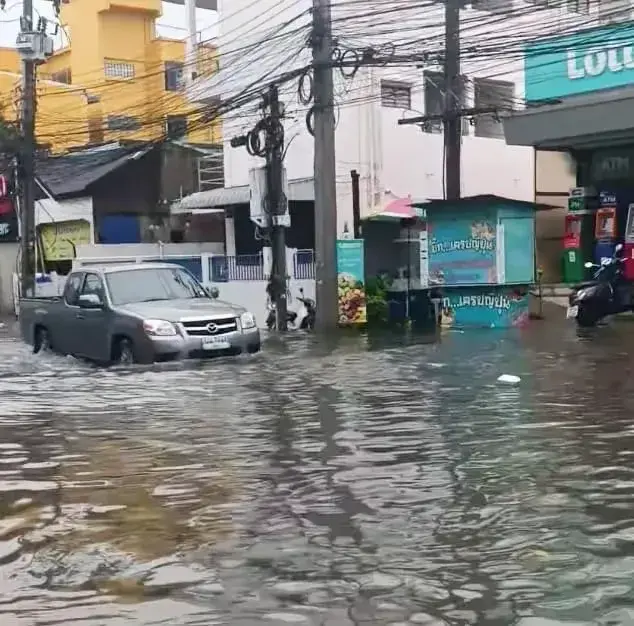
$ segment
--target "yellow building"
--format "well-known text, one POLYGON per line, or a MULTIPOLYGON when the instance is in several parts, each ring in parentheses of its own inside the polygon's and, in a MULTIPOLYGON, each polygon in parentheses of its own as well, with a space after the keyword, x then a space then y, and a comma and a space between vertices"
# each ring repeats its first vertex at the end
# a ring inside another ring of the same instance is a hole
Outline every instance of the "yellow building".
MULTIPOLYGON (((57 153, 76 147, 120 140, 156 140, 164 137, 181 138, 196 144, 216 144, 221 141, 219 122, 211 123, 209 111, 187 101, 183 89, 185 41, 156 37, 155 23, 161 12, 161 0, 72 0, 62 4, 60 22, 71 45, 58 51, 38 68, 38 96, 36 130, 38 142, 57 153)), ((0 115, 6 120, 15 120, 20 82, 18 53, 14 49, 0 48, 0 115)), ((213 47, 201 45, 198 50, 197 74, 210 74, 217 66, 213 47)))

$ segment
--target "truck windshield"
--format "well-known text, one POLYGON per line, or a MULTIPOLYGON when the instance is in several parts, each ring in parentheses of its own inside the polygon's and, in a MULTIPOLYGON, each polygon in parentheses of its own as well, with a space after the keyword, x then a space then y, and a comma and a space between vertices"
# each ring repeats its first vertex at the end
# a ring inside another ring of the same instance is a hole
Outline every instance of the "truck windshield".
POLYGON ((109 273, 106 274, 106 280, 112 303, 116 305, 122 305, 142 302, 166 300, 200 298, 209 297, 203 287, 187 272, 180 268, 142 268, 109 273))

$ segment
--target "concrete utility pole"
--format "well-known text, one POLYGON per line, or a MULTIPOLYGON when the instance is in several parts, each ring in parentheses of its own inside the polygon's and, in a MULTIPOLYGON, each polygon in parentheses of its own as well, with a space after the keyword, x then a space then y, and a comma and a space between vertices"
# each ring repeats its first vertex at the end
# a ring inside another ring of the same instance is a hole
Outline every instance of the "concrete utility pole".
POLYGON ((446 199, 455 200, 461 198, 461 141, 462 118, 495 111, 489 108, 478 109, 474 108, 466 109, 462 108, 460 99, 462 94, 463 86, 460 71, 460 16, 461 0, 445 0, 445 39, 444 62, 444 112, 439 115, 427 115, 398 120, 398 125, 419 124, 423 125, 427 122, 441 120, 443 125, 445 160, 445 173, 446 199))
POLYGON ((183 75, 187 86, 191 85, 197 77, 197 36, 196 13, 196 0, 184 0, 187 20, 187 33, 185 55, 185 67, 183 75))
POLYGON ((327 331, 335 329, 338 324, 337 269, 336 247, 337 229, 334 98, 333 94, 331 0, 313 0, 313 28, 312 39, 314 72, 313 79, 314 107, 314 160, 316 267, 316 330, 327 331))
POLYGON ((29 53, 25 46, 20 48, 21 39, 35 41, 35 35, 33 25, 33 11, 32 0, 23 0, 23 15, 21 21, 21 31, 18 37, 18 48, 22 55, 22 92, 20 122, 21 120, 22 141, 19 159, 20 186, 21 196, 20 206, 21 210, 20 218, 21 224, 21 296, 33 295, 34 291, 35 279, 34 257, 35 253, 35 149, 36 145, 35 132, 35 106, 36 100, 35 55, 29 53))
POLYGON ((451 200, 459 199, 461 195, 461 133, 462 119, 460 115, 461 104, 460 99, 463 87, 460 74, 460 0, 445 0, 445 61, 444 66, 445 116, 443 122, 445 157, 445 167, 446 199, 451 200))
POLYGON ((265 102, 268 108, 268 120, 266 138, 266 152, 267 206, 270 224, 272 262, 271 275, 272 297, 276 310, 276 327, 278 331, 287 331, 287 297, 286 237, 285 230, 290 224, 288 209, 288 201, 284 194, 283 187, 283 165, 282 161, 283 137, 282 115, 277 86, 272 85, 265 97, 265 102))

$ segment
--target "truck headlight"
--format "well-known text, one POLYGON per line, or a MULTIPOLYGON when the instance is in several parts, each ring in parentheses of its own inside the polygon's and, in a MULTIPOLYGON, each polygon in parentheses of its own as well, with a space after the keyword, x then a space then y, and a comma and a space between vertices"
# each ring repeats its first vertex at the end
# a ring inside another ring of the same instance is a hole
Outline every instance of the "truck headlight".
POLYGON ((251 329, 256 327, 256 322, 255 318, 253 314, 249 312, 244 312, 240 317, 240 321, 242 329, 246 330, 251 329))
POLYGON ((148 335, 155 336, 173 336, 177 334, 177 330, 173 323, 165 320, 148 319, 143 321, 143 329, 148 335))

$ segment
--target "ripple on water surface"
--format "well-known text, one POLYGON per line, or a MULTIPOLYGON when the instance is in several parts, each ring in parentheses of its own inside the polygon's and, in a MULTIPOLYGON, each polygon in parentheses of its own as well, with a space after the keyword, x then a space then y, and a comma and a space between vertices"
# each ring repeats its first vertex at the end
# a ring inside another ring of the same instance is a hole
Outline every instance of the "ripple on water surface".
POLYGON ((608 328, 601 337, 580 338, 555 323, 520 334, 480 332, 446 335, 440 343, 368 345, 366 340, 348 338, 333 346, 317 346, 302 338, 271 342, 264 353, 253 358, 127 370, 100 370, 66 358, 35 358, 10 338, 1 339, 0 497, 0 624, 188 625, 297 624, 336 626, 351 624, 481 624, 533 626, 568 624, 630 624, 634 616, 634 509, 633 422, 627 328, 608 328), (523 383, 513 388, 494 384, 500 373, 520 374, 523 383))

